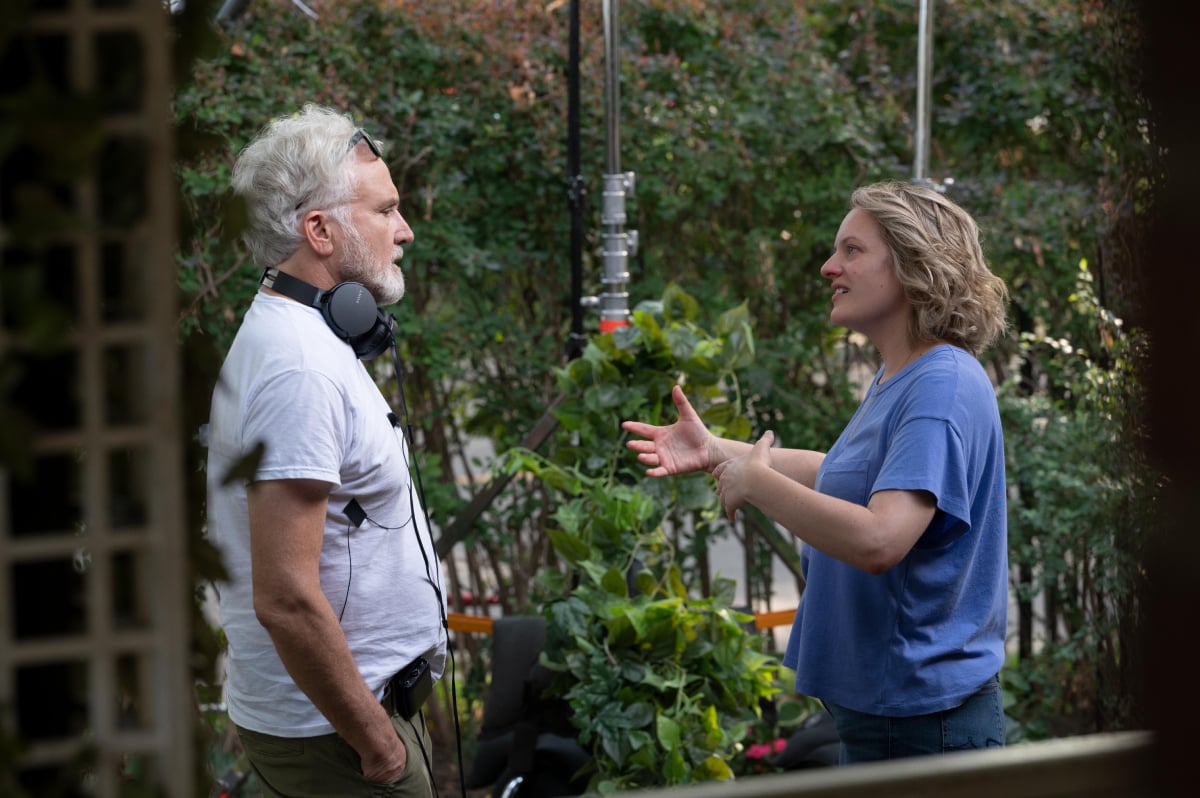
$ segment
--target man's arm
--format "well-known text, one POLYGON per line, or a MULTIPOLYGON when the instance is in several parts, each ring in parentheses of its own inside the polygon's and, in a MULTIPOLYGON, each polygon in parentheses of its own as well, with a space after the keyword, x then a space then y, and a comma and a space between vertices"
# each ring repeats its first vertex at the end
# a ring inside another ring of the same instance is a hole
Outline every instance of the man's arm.
POLYGON ((248 488, 255 613, 271 638, 282 661, 295 682, 347 742, 360 754, 364 776, 371 781, 390 782, 399 777, 406 765, 407 753, 387 714, 360 675, 335 614, 320 587, 319 566, 330 485, 322 481, 289 479, 254 482, 248 488))

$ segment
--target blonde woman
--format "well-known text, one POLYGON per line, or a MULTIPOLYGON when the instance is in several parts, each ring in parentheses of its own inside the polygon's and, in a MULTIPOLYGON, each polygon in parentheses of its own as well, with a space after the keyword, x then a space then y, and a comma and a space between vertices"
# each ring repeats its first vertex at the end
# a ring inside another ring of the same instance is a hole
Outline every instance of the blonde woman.
POLYGON ((1005 726, 998 676, 1004 658, 1007 606, 1007 527, 1003 434, 993 386, 977 358, 1005 328, 1007 288, 986 266, 975 220, 937 191, 910 184, 884 183, 856 189, 821 275, 830 281, 830 322, 868 336, 883 361, 859 407, 829 452, 777 448, 770 430, 753 444, 719 438, 708 432, 678 386, 673 391, 680 418, 666 427, 626 420, 624 428, 637 437, 627 443, 652 478, 703 470, 717 479, 717 491, 731 520, 742 505, 753 504, 804 542, 802 557, 807 585, 799 605, 783 663, 796 671, 796 691, 822 700, 837 721, 843 764, 1004 745, 1005 726))

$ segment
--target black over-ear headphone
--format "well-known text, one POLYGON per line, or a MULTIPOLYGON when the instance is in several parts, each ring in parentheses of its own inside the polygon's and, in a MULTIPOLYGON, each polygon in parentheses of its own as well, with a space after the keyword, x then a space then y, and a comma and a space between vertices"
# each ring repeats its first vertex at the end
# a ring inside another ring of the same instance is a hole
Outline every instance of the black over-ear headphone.
POLYGON ((359 359, 370 360, 380 355, 394 343, 396 322, 393 316, 377 306, 374 298, 362 283, 343 282, 326 291, 272 267, 265 270, 260 280, 261 284, 295 300, 319 310, 331 330, 342 340, 350 345, 359 359))

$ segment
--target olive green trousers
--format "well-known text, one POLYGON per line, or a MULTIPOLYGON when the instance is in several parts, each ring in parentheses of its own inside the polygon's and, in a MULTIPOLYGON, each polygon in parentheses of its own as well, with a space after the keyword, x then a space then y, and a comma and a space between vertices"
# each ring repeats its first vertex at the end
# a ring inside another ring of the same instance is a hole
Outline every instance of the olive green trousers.
POLYGON ((273 798, 430 798, 434 795, 430 769, 432 749, 422 713, 417 713, 410 721, 395 714, 391 718, 394 728, 406 746, 408 759, 405 771, 396 782, 389 784, 370 782, 363 778, 359 754, 337 734, 303 738, 285 738, 260 733, 237 727, 240 742, 265 795, 273 798))

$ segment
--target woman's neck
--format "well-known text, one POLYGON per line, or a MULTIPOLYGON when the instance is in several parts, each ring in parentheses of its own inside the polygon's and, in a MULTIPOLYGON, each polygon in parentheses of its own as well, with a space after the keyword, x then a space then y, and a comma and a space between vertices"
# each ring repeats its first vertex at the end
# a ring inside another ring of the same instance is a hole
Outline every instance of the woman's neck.
POLYGON ((942 342, 938 341, 919 341, 905 340, 887 349, 878 346, 884 365, 884 370, 878 382, 881 384, 891 379, 913 362, 942 342))

